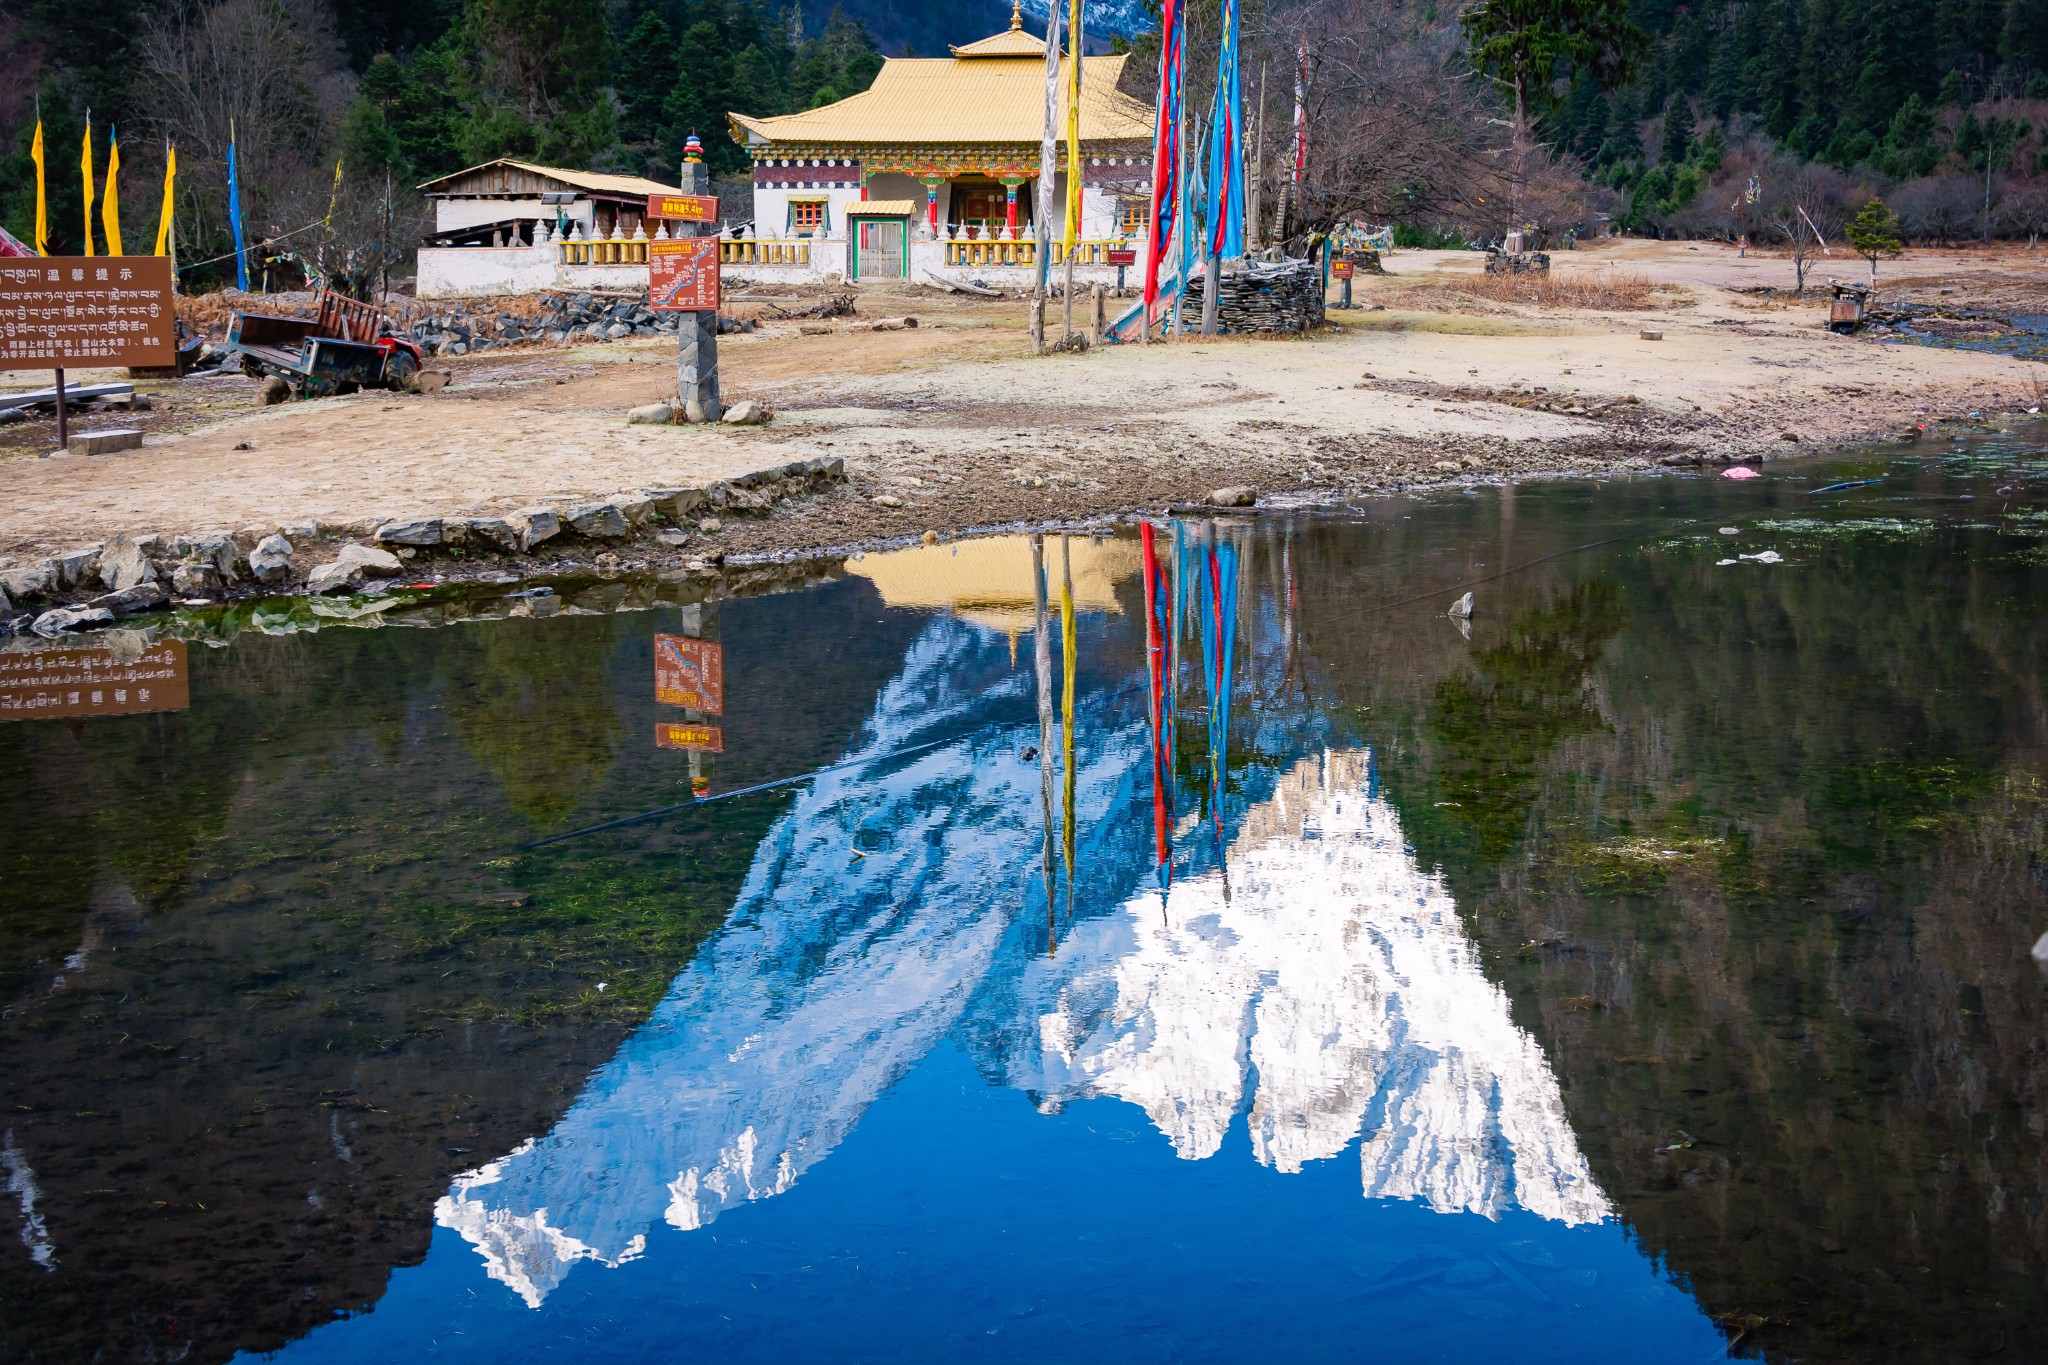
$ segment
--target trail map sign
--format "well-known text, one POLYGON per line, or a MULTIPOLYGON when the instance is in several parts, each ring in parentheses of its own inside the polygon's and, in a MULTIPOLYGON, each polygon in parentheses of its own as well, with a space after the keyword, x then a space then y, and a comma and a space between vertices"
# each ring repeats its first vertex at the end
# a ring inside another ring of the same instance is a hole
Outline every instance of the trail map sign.
POLYGON ((173 366, 176 362, 171 261, 165 256, 117 256, 113 257, 10 257, 0 262, 0 369, 173 366))
POLYGON ((656 634, 655 639, 655 698, 658 703, 685 707, 708 714, 723 714, 723 662, 721 645, 691 637, 656 634))
POLYGON ((0 653, 0 721, 77 717, 97 717, 187 710, 189 703, 186 645, 169 640, 132 659, 118 659, 111 650, 97 649, 0 653))
POLYGON ((694 222, 717 222, 719 217, 719 202, 717 196, 683 195, 649 195, 646 213, 647 218, 694 222))
POLYGON ((657 311, 716 311, 720 305, 719 272, 719 237, 703 237, 649 241, 648 246, 650 308, 657 311))

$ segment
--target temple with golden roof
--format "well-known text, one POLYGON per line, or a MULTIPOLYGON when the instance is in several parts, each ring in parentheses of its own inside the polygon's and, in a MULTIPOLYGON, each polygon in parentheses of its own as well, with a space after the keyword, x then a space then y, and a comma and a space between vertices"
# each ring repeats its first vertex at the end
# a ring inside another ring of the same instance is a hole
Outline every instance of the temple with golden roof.
MULTIPOLYGON (((730 113, 730 131, 753 157, 753 223, 744 235, 766 249, 728 251, 728 264, 790 259, 789 244, 845 240, 847 279, 909 273, 913 243, 944 242, 944 266, 1019 267, 1034 265, 1033 203, 1045 117, 1045 39, 1026 32, 1014 6, 1009 29, 937 58, 889 58, 868 91, 815 109, 766 119, 730 113)), ((1081 56, 1082 210, 1076 264, 1102 266, 1111 251, 1141 238, 1151 174, 1152 108, 1117 90, 1128 55, 1081 56)), ((1062 216, 1070 167, 1061 143, 1054 213, 1062 216)), ((1065 234, 1058 217, 1051 226, 1055 242, 1065 234)))

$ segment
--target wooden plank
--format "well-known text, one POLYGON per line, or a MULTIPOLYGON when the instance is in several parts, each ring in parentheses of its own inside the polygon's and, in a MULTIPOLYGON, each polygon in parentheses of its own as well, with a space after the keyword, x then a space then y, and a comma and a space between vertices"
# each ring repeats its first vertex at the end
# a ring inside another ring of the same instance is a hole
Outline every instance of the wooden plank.
MULTIPOLYGON (((95 385, 66 386, 65 395, 67 404, 92 401, 101 398, 132 394, 134 387, 131 383, 113 382, 95 385)), ((52 388, 9 394, 0 394, 0 409, 34 406, 38 404, 55 404, 57 391, 52 388)))

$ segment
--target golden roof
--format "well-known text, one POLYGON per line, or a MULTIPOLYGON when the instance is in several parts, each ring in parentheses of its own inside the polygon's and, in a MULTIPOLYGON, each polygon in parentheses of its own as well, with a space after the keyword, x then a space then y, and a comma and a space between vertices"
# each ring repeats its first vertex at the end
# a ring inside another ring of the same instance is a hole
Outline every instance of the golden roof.
MULTIPOLYGON (((728 114, 734 140, 755 148, 780 143, 827 144, 1037 144, 1044 126, 1044 40, 1014 29, 954 50, 954 58, 889 58, 869 90, 820 108, 766 119, 728 114)), ((1154 133, 1152 108, 1116 90, 1128 54, 1082 57, 1081 138, 1085 141, 1149 141, 1154 133)), ((1069 57, 1062 57, 1060 81, 1064 84, 1069 57)))
POLYGON ((1033 37, 1022 30, 1021 5, 1013 4, 1010 27, 1007 31, 963 46, 949 46, 955 57, 993 57, 1024 56, 1043 61, 1045 54, 1045 39, 1033 37))
POLYGON ((902 200, 866 200, 847 204, 844 211, 847 216, 900 216, 913 215, 921 211, 924 206, 920 201, 906 199, 902 200))
MULTIPOLYGON (((677 195, 685 193, 680 187, 666 185, 639 177, 609 174, 540 165, 509 158, 500 158, 419 184, 415 189, 432 194, 438 186, 443 193, 465 193, 477 191, 451 189, 450 183, 501 167, 556 180, 576 188, 604 193, 637 196, 660 194, 677 195)), ((499 192, 517 195, 523 187, 508 187, 499 192)), ((480 192, 492 192, 487 187, 480 192)))
MULTIPOLYGON (((940 610, 985 627, 1013 634, 1031 631, 1035 624, 1033 564, 1028 537, 1012 534, 864 556, 847 564, 848 573, 874 581, 886 606, 940 610)), ((1141 566, 1139 544, 1133 539, 1068 538, 1063 551, 1059 536, 1046 536, 1045 561, 1050 607, 1057 614, 1064 565, 1069 563, 1076 607, 1079 611, 1121 614, 1115 588, 1137 574, 1141 566)))

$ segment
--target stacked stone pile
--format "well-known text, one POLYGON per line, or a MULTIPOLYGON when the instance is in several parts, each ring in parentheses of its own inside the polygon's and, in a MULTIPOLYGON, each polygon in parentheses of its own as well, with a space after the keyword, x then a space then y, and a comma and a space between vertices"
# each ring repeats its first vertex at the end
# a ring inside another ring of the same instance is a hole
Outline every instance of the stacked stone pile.
MULTIPOLYGON (((1227 333, 1296 333, 1322 326, 1325 320, 1324 291, 1320 265, 1316 261, 1292 260, 1273 263, 1247 261, 1241 269, 1222 277, 1218 294, 1218 329, 1227 333)), ((1207 281, 1198 273, 1189 283, 1182 313, 1184 331, 1198 332, 1201 328, 1207 281)))
MULTIPOLYGON (((572 344, 619 340, 635 336, 674 335, 682 314, 651 310, 645 290, 636 295, 550 294, 539 296, 536 309, 517 313, 492 302, 463 308, 438 309, 414 317, 402 328, 431 355, 461 355, 507 345, 543 343, 572 344)), ((719 332, 752 332, 753 320, 738 320, 721 316, 719 332)))

